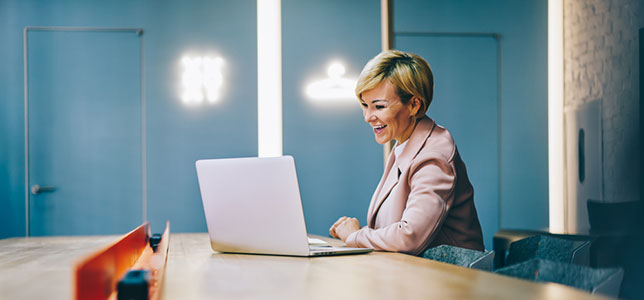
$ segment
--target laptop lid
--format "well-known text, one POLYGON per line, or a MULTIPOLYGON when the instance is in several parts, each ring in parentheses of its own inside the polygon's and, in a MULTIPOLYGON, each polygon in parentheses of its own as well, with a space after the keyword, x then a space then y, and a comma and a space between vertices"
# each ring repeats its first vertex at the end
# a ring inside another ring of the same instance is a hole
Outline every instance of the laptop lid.
POLYGON ((309 247, 294 161, 291 156, 263 158, 254 157, 243 158, 197 160, 196 165, 198 178, 211 245, 214 251, 225 252, 309 256, 309 247))

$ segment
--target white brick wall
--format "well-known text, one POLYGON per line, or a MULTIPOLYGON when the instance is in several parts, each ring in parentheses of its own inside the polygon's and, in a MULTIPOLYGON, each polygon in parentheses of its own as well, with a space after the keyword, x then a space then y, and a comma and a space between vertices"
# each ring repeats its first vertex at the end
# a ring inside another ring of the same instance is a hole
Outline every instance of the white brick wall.
POLYGON ((639 142, 639 60, 638 29, 644 27, 644 0, 564 0, 564 103, 566 110, 575 110, 588 102, 599 101, 601 105, 603 160, 603 200, 607 202, 633 201, 641 199, 639 185, 641 173, 640 166, 641 146, 639 142))

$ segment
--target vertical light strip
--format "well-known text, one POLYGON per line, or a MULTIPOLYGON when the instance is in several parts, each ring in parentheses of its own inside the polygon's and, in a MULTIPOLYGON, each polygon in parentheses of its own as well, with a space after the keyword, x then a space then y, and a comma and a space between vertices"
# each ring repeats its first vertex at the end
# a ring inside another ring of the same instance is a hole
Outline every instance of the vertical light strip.
POLYGON ((282 73, 281 66, 282 62, 281 55, 281 0, 257 0, 257 26, 258 78, 258 156, 263 157, 282 156, 282 73))
POLYGON ((563 79, 564 63, 563 54, 564 40, 563 36, 564 32, 563 23, 563 5, 562 0, 548 0, 548 140, 549 144, 548 148, 549 160, 549 226, 551 232, 565 232, 566 228, 565 223, 565 171, 564 130, 564 116, 563 112, 564 104, 564 86, 563 79))
MULTIPOLYGON (((381 0, 381 51, 392 50, 394 46, 393 17, 393 5, 392 0, 381 0)), ((393 140, 383 145, 383 153, 384 155, 383 164, 386 167, 387 160, 393 148, 395 141, 393 140)))
POLYGON ((393 48, 393 28, 392 24, 393 20, 392 11, 392 0, 381 0, 381 47, 382 51, 388 50, 393 48))
POLYGON ((30 215, 29 172, 29 129, 28 96, 28 46, 27 41, 29 28, 25 26, 23 33, 23 49, 24 69, 23 73, 24 79, 24 134, 25 144, 24 148, 25 164, 25 236, 30 237, 30 215))
POLYGON ((143 30, 139 29, 136 33, 140 36, 140 66, 141 108, 141 140, 142 150, 141 154, 142 182, 142 222, 147 222, 147 158, 146 117, 146 108, 145 77, 145 56, 144 41, 143 30))

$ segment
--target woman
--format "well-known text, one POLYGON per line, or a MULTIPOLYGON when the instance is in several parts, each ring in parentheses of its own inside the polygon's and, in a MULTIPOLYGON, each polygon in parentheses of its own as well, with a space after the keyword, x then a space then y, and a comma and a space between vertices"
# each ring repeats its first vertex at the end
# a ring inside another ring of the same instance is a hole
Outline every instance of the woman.
POLYGON ((433 95, 433 74, 427 62, 419 56, 399 51, 385 51, 370 60, 361 72, 356 89, 356 94, 362 106, 365 120, 373 129, 376 141, 383 144, 396 139, 396 145, 389 157, 384 173, 372 197, 368 212, 367 226, 361 228, 357 218, 342 217, 329 228, 331 236, 342 239, 349 247, 370 247, 376 250, 394 251, 419 255, 429 248, 443 244, 478 250, 484 250, 481 230, 473 200, 473 188, 469 181, 466 169, 448 130, 438 125, 425 114, 431 103, 433 95))

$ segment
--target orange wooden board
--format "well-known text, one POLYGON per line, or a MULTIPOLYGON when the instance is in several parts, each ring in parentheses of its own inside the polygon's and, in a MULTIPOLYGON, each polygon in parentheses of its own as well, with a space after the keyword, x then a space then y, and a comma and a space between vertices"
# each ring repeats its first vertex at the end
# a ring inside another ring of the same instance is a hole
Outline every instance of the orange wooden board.
POLYGON ((156 254, 148 244, 149 234, 149 224, 148 221, 132 231, 124 235, 116 241, 82 259, 76 264, 74 272, 75 276, 74 283, 75 298, 92 300, 116 298, 116 289, 118 281, 131 269, 146 269, 151 271, 149 298, 154 299, 159 298, 167 254, 169 235, 169 221, 167 224, 156 254))

